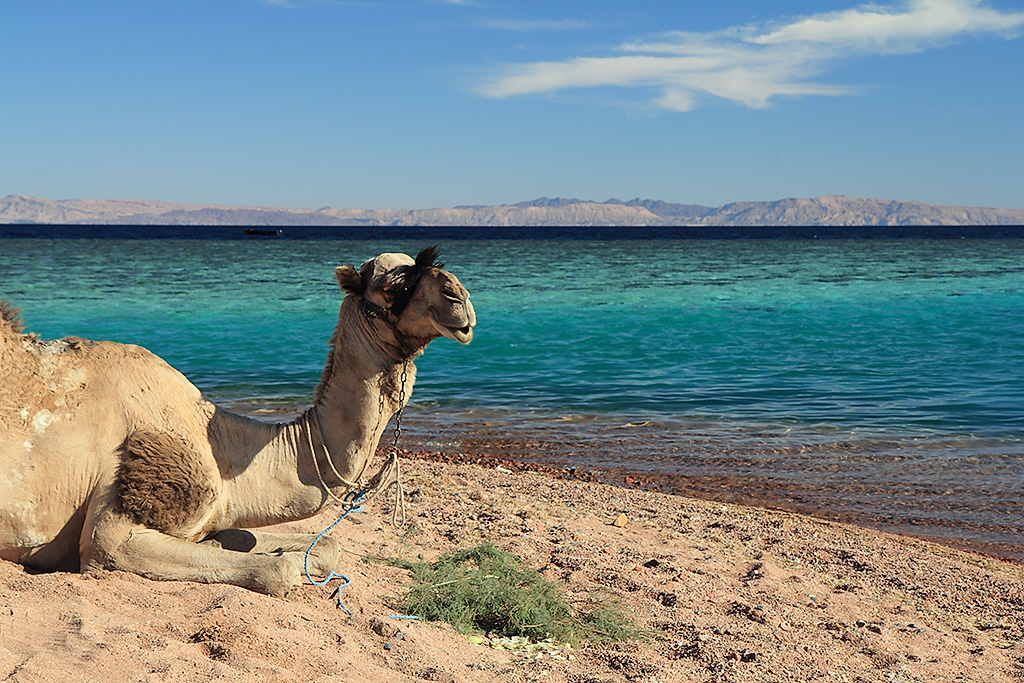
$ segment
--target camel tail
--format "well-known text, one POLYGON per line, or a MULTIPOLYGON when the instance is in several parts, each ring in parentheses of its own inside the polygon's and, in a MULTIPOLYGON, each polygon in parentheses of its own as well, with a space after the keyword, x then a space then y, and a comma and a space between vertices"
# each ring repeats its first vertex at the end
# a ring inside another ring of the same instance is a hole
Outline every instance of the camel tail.
POLYGON ((22 311, 5 300, 0 300, 0 334, 6 335, 15 334, 22 334, 24 331, 24 325, 20 315, 22 311))

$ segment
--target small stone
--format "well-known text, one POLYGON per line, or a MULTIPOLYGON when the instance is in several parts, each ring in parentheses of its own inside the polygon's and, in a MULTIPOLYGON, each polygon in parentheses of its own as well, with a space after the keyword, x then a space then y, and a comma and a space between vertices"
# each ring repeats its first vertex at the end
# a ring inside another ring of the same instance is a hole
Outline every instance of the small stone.
POLYGON ((398 634, 399 630, 396 626, 377 617, 371 618, 370 625, 371 629, 378 635, 384 638, 391 638, 398 634))
POLYGON ((627 516, 623 512, 613 522, 614 526, 621 528, 625 527, 628 522, 627 516))
POLYGON ((675 607, 678 602, 678 595, 674 593, 664 592, 660 592, 657 596, 658 601, 665 607, 675 607))

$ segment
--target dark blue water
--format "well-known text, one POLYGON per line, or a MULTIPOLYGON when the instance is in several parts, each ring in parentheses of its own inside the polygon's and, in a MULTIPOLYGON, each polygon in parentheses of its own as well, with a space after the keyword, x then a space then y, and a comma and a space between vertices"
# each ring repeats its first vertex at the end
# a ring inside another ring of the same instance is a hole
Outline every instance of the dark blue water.
POLYGON ((689 226, 639 226, 633 227, 587 226, 506 227, 468 226, 429 227, 417 226, 209 226, 196 225, 176 226, 0 224, 0 238, 125 239, 251 240, 259 239, 300 240, 377 240, 383 237, 394 240, 424 239, 437 241, 506 239, 607 241, 616 240, 680 239, 685 240, 748 239, 1024 239, 1024 225, 976 226, 689 226))
POLYGON ((654 231, 626 240, 623 228, 587 240, 581 232, 519 231, 515 240, 428 229, 370 229, 308 228, 317 238, 303 239, 286 228, 281 237, 246 238, 240 228, 197 228, 205 239, 182 239, 165 227, 162 239, 143 239, 135 227, 131 239, 86 238, 100 227, 26 228, 46 237, 0 239, 0 296, 22 306, 29 328, 47 338, 71 335, 143 344, 175 365, 214 399, 254 414, 285 415, 307 402, 320 374, 340 298, 332 269, 388 251, 412 251, 440 241, 449 268, 468 286, 479 315, 476 339, 468 348, 440 339, 425 354, 407 422, 410 443, 437 450, 490 452, 639 477, 672 490, 789 506, 1024 558, 1024 240, 987 237, 936 239, 917 237, 855 239, 835 228, 815 239, 732 233, 728 239, 698 239, 654 231))

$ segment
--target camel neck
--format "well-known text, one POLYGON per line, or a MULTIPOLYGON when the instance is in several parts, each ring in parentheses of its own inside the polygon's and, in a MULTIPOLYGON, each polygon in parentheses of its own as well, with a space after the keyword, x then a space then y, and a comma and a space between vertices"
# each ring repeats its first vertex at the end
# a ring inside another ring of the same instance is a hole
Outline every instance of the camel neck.
POLYGON ((316 447, 319 472, 331 488, 343 488, 365 484, 371 461, 389 420, 409 398, 415 378, 415 365, 412 360, 396 360, 375 337, 373 322, 365 318, 356 302, 351 297, 343 303, 328 362, 313 405, 300 419, 299 430, 303 430, 316 447))

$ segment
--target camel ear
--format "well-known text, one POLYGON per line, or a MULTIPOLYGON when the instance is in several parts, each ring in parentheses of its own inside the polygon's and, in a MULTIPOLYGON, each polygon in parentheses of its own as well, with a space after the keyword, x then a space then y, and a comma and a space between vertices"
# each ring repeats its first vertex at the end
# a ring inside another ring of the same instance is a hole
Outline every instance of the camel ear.
POLYGON ((337 267, 335 273, 339 285, 345 292, 359 296, 363 294, 365 287, 361 274, 351 265, 337 267))

